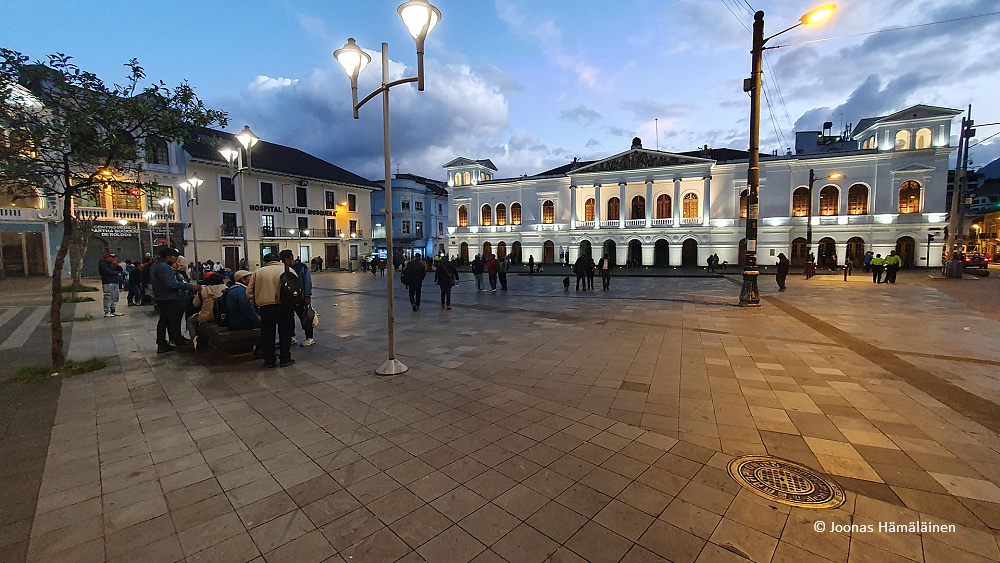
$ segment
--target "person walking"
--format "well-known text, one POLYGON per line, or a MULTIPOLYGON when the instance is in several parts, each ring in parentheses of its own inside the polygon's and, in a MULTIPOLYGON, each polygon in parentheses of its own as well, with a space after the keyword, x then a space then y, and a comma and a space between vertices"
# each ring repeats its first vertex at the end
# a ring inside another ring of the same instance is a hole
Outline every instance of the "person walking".
POLYGON ((264 266, 252 272, 247 289, 247 296, 250 302, 255 305, 261 318, 261 337, 259 349, 264 360, 264 368, 285 367, 295 363, 290 354, 291 342, 294 330, 294 312, 292 306, 281 302, 280 295, 282 283, 282 275, 287 273, 295 275, 279 256, 273 253, 269 253, 263 257, 264 266), (276 334, 279 348, 277 362, 275 348, 276 334))
POLYGON ((313 316, 314 312, 311 306, 312 286, 311 275, 308 267, 299 260, 295 259, 291 250, 286 249, 279 252, 279 257, 285 265, 291 269, 298 277, 302 292, 303 300, 292 308, 298 318, 306 338, 300 346, 305 347, 311 346, 315 343, 314 338, 313 316))
POLYGON ((601 273, 603 290, 607 292, 610 288, 611 268, 611 262, 608 254, 605 254, 600 261, 599 268, 601 273))
POLYGON ((120 289, 122 281, 123 270, 117 261, 115 254, 107 253, 98 261, 98 269, 101 279, 103 294, 103 301, 104 317, 111 318, 124 315, 116 312, 116 307, 120 297, 120 289))
POLYGON ((863 260, 863 272, 870 272, 871 268, 870 264, 874 256, 873 251, 869 251, 865 253, 863 260))
POLYGON ((784 253, 779 253, 778 258, 776 276, 776 281, 780 292, 784 292, 786 289, 786 281, 790 266, 790 262, 784 253))
POLYGON ((419 252, 405 265, 401 274, 401 278, 403 282, 407 287, 409 291, 409 297, 411 305, 413 311, 418 311, 420 307, 422 284, 427 272, 419 252))
POLYGON ((714 271, 714 257, 710 254, 707 259, 707 264, 706 273, 713 273, 714 271))
POLYGON ((594 282, 595 274, 597 266, 592 256, 587 256, 585 270, 587 281, 587 285, 589 290, 594 291, 594 282))
POLYGON ((486 267, 491 288, 492 293, 497 291, 497 261, 495 255, 491 254, 490 253, 486 267))
POLYGON ((874 258, 870 262, 870 266, 872 271, 873 281, 875 283, 886 283, 882 281, 882 277, 884 270, 884 266, 886 262, 881 256, 881 254, 876 254, 874 258))
POLYGON ((533 255, 529 255, 528 263, 529 267, 529 275, 533 275, 534 271, 534 260, 533 255))
POLYGON ((497 270, 499 283, 502 291, 508 291, 507 282, 507 274, 509 267, 509 262, 506 255, 502 255, 497 262, 497 270))
POLYGON ((471 263, 472 271, 475 277, 477 286, 477 292, 483 292, 483 275, 485 267, 485 264, 480 255, 477 254, 471 263))
POLYGON ((176 249, 167 247, 160 250, 160 260, 154 263, 150 269, 150 277, 153 295, 157 302, 159 315, 156 331, 157 354, 170 352, 176 349, 177 345, 186 342, 181 333, 181 328, 187 300, 187 296, 190 291, 200 291, 201 285, 187 283, 179 280, 174 268, 180 253, 176 249))
POLYGON ((143 264, 137 262, 132 267, 127 276, 128 280, 128 285, 129 291, 127 299, 128 306, 140 306, 142 303, 142 294, 143 264))
POLYGON ((898 271, 902 265, 902 260, 895 250, 892 250, 886 260, 886 282, 889 283, 895 284, 898 271))
POLYGON ((587 257, 584 255, 580 255, 574 264, 573 270, 576 275, 576 290, 579 291, 581 282, 583 282, 584 290, 585 292, 587 289, 587 280, 586 276, 587 272, 587 257))
POLYGON ((451 295, 453 286, 457 283, 459 276, 457 269, 453 262, 442 259, 439 262, 435 272, 434 283, 440 286, 441 296, 441 307, 451 310, 451 295))

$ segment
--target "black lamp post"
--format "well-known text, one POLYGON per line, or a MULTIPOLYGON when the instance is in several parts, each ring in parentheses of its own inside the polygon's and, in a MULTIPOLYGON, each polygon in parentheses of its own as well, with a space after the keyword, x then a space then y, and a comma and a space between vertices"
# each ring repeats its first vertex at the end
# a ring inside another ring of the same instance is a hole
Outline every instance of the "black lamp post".
POLYGON ((766 42, 773 38, 801 25, 819 23, 828 18, 835 9, 833 5, 826 5, 802 16, 800 22, 770 37, 764 37, 764 11, 757 11, 754 16, 752 58, 752 75, 744 84, 744 91, 750 92, 751 98, 750 133, 746 235, 745 261, 739 306, 760 306, 760 297, 757 280, 759 275, 756 259, 759 211, 759 182, 760 176, 759 159, 760 99, 762 72, 762 57, 766 42))

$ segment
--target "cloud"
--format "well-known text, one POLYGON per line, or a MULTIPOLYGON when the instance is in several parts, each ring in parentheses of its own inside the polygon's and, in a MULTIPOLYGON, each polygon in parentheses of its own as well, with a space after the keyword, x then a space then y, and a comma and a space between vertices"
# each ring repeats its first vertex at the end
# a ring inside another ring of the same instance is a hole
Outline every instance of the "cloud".
POLYGON ((814 108, 804 113, 795 123, 795 131, 819 130, 824 122, 831 121, 838 125, 841 121, 857 123, 862 118, 875 117, 901 109, 916 102, 910 99, 916 90, 928 80, 914 71, 891 81, 882 86, 882 81, 878 75, 870 75, 851 93, 846 102, 832 109, 828 107, 814 108))
POLYGON ((637 121, 642 122, 651 121, 655 119, 667 119, 687 116, 698 108, 694 105, 683 103, 669 103, 648 99, 623 101, 621 106, 632 113, 637 121))
POLYGON ((565 121, 585 126, 588 126, 602 119, 601 114, 595 110, 581 105, 569 110, 564 110, 560 112, 559 120, 565 121))
POLYGON ((589 139, 585 146, 588 149, 593 147, 600 146, 601 142, 596 139, 592 138, 590 139, 589 139))
POLYGON ((618 137, 629 137, 633 136, 633 131, 618 127, 612 126, 608 126, 606 129, 610 135, 618 137))
POLYGON ((514 76, 493 65, 487 65, 477 70, 477 74, 490 83, 494 84, 501 92, 510 93, 523 92, 525 88, 514 76))

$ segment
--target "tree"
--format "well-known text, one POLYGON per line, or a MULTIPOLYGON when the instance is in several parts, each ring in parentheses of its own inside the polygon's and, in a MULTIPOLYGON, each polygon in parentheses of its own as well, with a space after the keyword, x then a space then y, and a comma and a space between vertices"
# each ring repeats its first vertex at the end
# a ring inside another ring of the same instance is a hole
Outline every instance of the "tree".
POLYGON ((0 50, 0 142, 0 172, 0 189, 15 196, 37 191, 59 205, 63 230, 61 243, 55 260, 50 313, 52 332, 52 361, 55 368, 65 363, 61 322, 62 294, 60 290, 65 259, 73 243, 76 223, 73 213, 74 200, 99 198, 110 190, 142 190, 152 188, 155 184, 144 177, 142 164, 146 143, 155 139, 177 142, 194 141, 196 127, 226 126, 226 113, 206 107, 186 82, 170 89, 162 82, 147 83, 145 71, 134 58, 125 64, 127 73, 123 84, 107 85, 96 75, 80 69, 64 54, 51 55, 44 61, 29 62, 28 57, 9 49, 0 50))

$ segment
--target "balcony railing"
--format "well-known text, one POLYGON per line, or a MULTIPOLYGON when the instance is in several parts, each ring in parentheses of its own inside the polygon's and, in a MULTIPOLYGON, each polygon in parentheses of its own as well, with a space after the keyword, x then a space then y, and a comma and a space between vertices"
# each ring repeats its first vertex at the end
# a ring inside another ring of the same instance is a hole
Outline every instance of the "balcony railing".
POLYGON ((668 218, 656 218, 652 219, 652 226, 656 227, 659 226, 671 226, 675 223, 672 217, 668 218))
MULTIPOLYGON (((134 221, 139 221, 146 220, 144 212, 136 210, 127 210, 117 209, 113 210, 109 213, 106 209, 96 208, 78 208, 73 210, 76 217, 81 219, 112 220, 124 219, 134 221)), ((176 222, 176 216, 173 212, 165 213, 160 212, 153 215, 152 219, 162 222, 169 221, 176 222)))
POLYGON ((579 220, 575 222, 576 228, 594 228, 597 222, 592 220, 588 221, 583 221, 579 220))
POLYGON ((680 224, 685 225, 701 224, 704 221, 699 217, 695 217, 693 218, 681 218, 680 224))
POLYGON ((600 221, 600 225, 602 228, 606 227, 610 227, 615 228, 619 226, 619 220, 615 219, 617 220, 604 220, 600 221))
POLYGON ((631 227, 644 227, 647 221, 643 218, 644 219, 629 219, 625 221, 626 228, 631 227))
POLYGON ((242 237, 244 233, 244 230, 242 226, 233 225, 229 224, 224 224, 220 226, 220 237, 226 238, 227 237, 231 238, 242 237))
POLYGON ((362 229, 353 230, 353 237, 351 231, 337 230, 315 229, 283 228, 281 227, 261 227, 261 238, 276 238, 280 239, 307 238, 315 239, 330 238, 362 238, 362 229))

